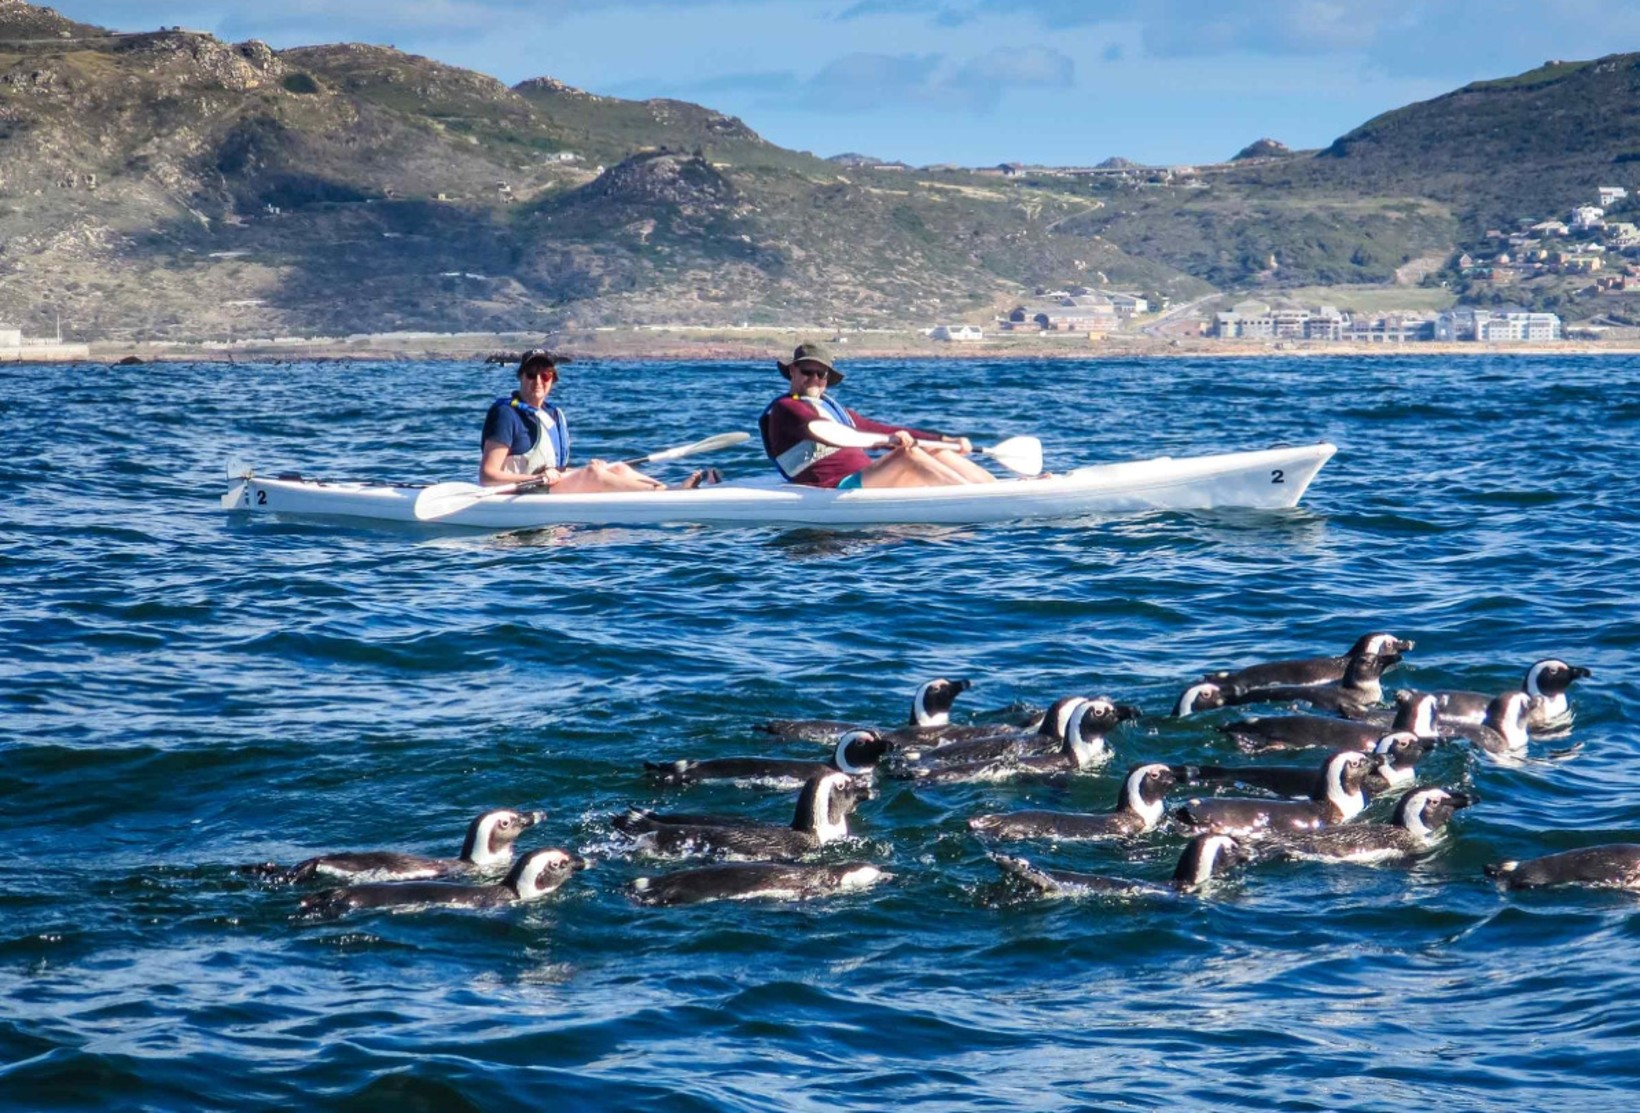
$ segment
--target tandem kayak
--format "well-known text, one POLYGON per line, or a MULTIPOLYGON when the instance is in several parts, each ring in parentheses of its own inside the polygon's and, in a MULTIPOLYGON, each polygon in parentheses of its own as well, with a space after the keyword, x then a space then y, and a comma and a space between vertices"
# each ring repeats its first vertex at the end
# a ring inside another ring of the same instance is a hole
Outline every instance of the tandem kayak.
POLYGON ((490 530, 518 530, 562 525, 757 524, 840 527, 906 524, 968 524, 1077 517, 1158 510, 1206 510, 1228 508, 1288 508, 1297 504, 1315 475, 1337 450, 1329 443, 1183 458, 1166 457, 1085 467, 1048 477, 1000 480, 993 484, 911 488, 835 490, 784 483, 774 476, 730 482, 689 490, 579 494, 513 493, 480 498, 430 522, 417 517, 416 502, 425 486, 246 475, 236 477, 221 504, 233 513, 373 522, 412 523, 490 530))

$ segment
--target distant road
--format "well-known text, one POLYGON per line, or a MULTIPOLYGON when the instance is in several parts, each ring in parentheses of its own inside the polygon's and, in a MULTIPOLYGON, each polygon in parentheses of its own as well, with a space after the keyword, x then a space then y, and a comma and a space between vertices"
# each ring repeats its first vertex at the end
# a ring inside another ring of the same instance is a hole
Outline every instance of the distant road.
POLYGON ((1183 316, 1192 314, 1204 304, 1217 298, 1218 293, 1201 297, 1180 305, 1174 306, 1151 323, 1141 326, 1142 333, 1153 338, 1161 338, 1162 330, 1183 316))

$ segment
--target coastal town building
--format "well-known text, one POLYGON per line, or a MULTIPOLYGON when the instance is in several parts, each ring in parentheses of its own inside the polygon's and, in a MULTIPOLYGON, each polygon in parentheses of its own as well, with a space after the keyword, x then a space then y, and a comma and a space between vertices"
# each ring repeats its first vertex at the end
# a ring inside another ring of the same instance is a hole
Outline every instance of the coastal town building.
POLYGON ((38 338, 24 337, 20 329, 0 328, 0 362, 59 362, 90 359, 89 345, 81 343, 65 343, 60 338, 38 338))
POLYGON ((1539 342, 1560 340, 1563 334, 1562 321, 1556 313, 1532 312, 1517 308, 1496 311, 1471 307, 1458 307, 1435 317, 1433 339, 1440 341, 1511 342, 1539 342))
POLYGON ((984 336, 983 329, 977 326, 967 325, 940 325, 930 330, 929 335, 931 339, 955 342, 971 342, 983 340, 984 336))

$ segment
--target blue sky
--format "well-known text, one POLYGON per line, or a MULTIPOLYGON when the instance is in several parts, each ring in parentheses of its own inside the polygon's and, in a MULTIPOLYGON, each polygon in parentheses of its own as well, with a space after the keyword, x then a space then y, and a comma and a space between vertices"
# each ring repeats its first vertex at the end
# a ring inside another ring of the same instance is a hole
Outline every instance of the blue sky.
POLYGON ((64 16, 128 31, 180 24, 235 41, 256 37, 278 48, 341 41, 378 42, 492 75, 508 83, 546 75, 592 92, 632 98, 667 96, 694 101, 737 116, 773 142, 826 156, 851 151, 911 162, 1089 164, 1117 155, 1156 165, 1216 161, 1265 136, 1298 148, 1318 147, 1381 112, 1482 79, 1517 73, 1545 62, 1640 50, 1640 3, 1630 0, 757 0, 57 0, 64 16))

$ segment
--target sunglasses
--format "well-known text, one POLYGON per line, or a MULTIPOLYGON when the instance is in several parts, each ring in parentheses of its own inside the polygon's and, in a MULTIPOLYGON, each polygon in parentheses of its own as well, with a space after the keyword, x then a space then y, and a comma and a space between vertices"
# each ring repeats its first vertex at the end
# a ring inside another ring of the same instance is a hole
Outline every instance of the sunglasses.
POLYGON ((558 375, 555 369, 551 368, 538 369, 529 369, 522 372, 522 377, 532 380, 543 379, 550 382, 556 381, 558 375))

